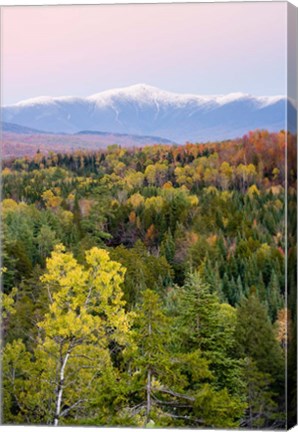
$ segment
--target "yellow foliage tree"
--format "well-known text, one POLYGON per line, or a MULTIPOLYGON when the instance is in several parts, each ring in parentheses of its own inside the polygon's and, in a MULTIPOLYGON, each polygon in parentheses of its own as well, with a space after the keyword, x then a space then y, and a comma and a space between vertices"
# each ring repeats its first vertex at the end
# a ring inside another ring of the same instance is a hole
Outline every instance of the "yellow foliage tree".
POLYGON ((46 190, 42 195, 42 197, 45 202, 47 208, 56 208, 61 204, 62 200, 62 198, 56 195, 50 190, 46 190))
MULTIPOLYGON (((48 310, 42 321, 38 323, 38 339, 32 362, 32 371, 27 390, 15 396, 19 402, 19 408, 30 419, 30 412, 34 422, 58 425, 64 417, 79 409, 81 414, 95 396, 104 385, 103 380, 116 380, 116 373, 112 365, 110 353, 111 343, 124 347, 128 342, 130 326, 130 316, 125 312, 121 286, 124 280, 125 270, 120 264, 111 260, 107 251, 95 247, 86 252, 86 266, 79 264, 71 253, 66 253, 63 245, 58 244, 47 261, 47 269, 41 279, 48 293, 48 310)), ((6 351, 11 356, 12 345, 7 344, 6 351)), ((9 375, 9 364, 4 360, 6 370, 9 375)))

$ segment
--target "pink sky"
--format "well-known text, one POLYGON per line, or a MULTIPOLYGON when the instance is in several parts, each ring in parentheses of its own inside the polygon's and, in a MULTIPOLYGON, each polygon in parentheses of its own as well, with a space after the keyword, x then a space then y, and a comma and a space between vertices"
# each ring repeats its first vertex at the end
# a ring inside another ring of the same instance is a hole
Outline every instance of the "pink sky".
POLYGON ((42 95, 60 96, 65 95, 86 96, 106 89, 134 84, 142 82, 172 91, 206 94, 218 94, 241 91, 259 95, 283 94, 285 88, 286 2, 255 2, 257 3, 202 4, 112 5, 92 6, 2 7, 2 98, 5 105, 19 100, 42 95))

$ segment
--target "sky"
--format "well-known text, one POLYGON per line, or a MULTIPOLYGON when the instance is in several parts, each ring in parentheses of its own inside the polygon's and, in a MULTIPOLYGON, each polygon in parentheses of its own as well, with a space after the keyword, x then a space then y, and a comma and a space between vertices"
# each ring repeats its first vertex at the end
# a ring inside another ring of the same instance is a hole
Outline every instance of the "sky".
POLYGON ((2 104, 7 105, 29 98, 41 96, 87 96, 109 89, 143 83, 178 93, 191 93, 209 95, 242 92, 257 95, 277 95, 286 93, 286 2, 254 2, 248 3, 225 3, 126 5, 5 7, 1 8, 2 72, 2 104))

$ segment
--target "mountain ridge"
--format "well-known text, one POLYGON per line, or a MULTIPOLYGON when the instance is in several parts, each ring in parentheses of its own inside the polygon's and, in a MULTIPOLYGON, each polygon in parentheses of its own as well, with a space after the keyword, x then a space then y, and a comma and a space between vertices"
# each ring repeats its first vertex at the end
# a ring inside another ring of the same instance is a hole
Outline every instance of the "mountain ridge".
POLYGON ((273 96, 254 96, 248 93, 237 92, 225 94, 211 95, 201 95, 193 93, 180 93, 163 90, 156 87, 145 84, 137 84, 131 86, 112 89, 93 94, 87 97, 67 96, 41 96, 22 100, 13 104, 4 105, 3 108, 18 107, 29 105, 43 105, 62 102, 87 102, 85 101, 102 102, 114 98, 120 95, 136 99, 143 102, 161 99, 165 101, 174 101, 187 102, 191 100, 201 103, 214 102, 221 105, 243 99, 250 99, 261 104, 266 105, 276 102, 285 98, 286 97, 281 95, 273 96))
POLYGON ((180 143, 187 141, 205 141, 232 138, 241 136, 249 130, 260 129, 267 129, 273 132, 285 128, 285 121, 287 109, 290 117, 294 114, 295 109, 287 98, 282 96, 254 96, 243 93, 233 93, 226 95, 206 96, 191 94, 172 93, 144 84, 139 84, 132 86, 104 91, 84 98, 68 96, 64 97, 42 97, 25 100, 2 108, 2 117, 4 121, 18 124, 22 126, 46 131, 52 133, 77 133, 83 130, 91 131, 106 130, 116 133, 155 136, 171 140, 180 143))
POLYGON ((46 134, 47 132, 19 125, 20 124, 5 122, 1 122, 1 128, 2 132, 7 132, 19 134, 26 134, 24 135, 31 134, 46 134))

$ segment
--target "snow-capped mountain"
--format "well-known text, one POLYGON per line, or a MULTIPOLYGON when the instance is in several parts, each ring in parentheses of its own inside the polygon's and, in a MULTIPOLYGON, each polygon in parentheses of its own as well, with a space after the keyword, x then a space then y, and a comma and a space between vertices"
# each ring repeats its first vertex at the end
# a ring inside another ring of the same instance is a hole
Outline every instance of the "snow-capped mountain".
POLYGON ((205 141, 237 137, 257 128, 267 129, 271 131, 278 131, 285 128, 286 105, 290 116, 294 114, 295 109, 283 96, 269 97, 256 97, 246 94, 238 93, 219 96, 203 96, 187 94, 177 94, 164 91, 157 88, 142 84, 106 91, 85 98, 71 97, 42 97, 27 100, 2 108, 2 120, 27 127, 54 133, 75 133, 83 130, 145 135, 157 135, 177 142, 194 141, 205 141))

